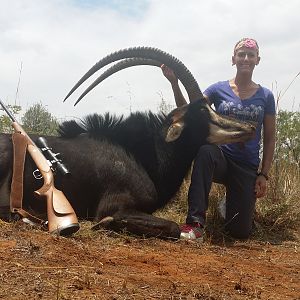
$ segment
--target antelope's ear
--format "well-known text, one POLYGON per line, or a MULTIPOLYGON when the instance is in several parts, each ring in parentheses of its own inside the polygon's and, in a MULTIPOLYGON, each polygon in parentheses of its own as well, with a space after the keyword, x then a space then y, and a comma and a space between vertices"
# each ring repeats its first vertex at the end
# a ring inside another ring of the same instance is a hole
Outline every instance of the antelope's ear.
POLYGON ((165 139, 166 142, 170 142, 174 141, 179 138, 184 128, 184 123, 182 122, 175 122, 177 123, 172 123, 170 127, 168 128, 167 133, 165 139))

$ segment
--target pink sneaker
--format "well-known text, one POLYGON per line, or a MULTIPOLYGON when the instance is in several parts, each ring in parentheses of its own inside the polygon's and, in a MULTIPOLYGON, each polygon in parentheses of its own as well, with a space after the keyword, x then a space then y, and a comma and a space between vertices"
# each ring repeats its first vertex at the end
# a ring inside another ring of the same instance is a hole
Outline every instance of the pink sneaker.
POLYGON ((181 233, 180 235, 180 239, 194 240, 198 242, 203 242, 203 234, 204 232, 203 227, 201 224, 194 222, 196 223, 188 224, 184 224, 180 226, 181 233))

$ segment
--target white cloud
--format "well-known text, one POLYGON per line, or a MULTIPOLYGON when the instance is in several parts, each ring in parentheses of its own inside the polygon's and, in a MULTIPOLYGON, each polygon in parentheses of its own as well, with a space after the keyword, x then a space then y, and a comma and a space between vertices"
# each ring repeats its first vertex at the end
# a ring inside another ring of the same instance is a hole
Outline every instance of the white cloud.
MULTIPOLYGON (((23 65, 18 97, 18 101, 25 109, 33 103, 40 101, 57 117, 79 116, 96 111, 100 113, 107 111, 118 113, 126 112, 130 110, 156 110, 162 94, 167 101, 173 104, 173 96, 169 85, 157 67, 137 67, 126 70, 114 75, 93 91, 76 108, 72 106, 78 93, 65 103, 61 102, 68 91, 91 66, 104 56, 119 49, 134 46, 150 46, 157 47, 179 58, 191 71, 203 89, 213 82, 233 77, 235 69, 230 64, 233 45, 240 37, 249 36, 256 38, 260 44, 262 60, 255 72, 254 80, 270 88, 277 83, 278 90, 284 90, 300 70, 300 61, 298 57, 300 48, 300 41, 296 33, 300 25, 299 13, 300 4, 299 0, 260 0, 244 1, 240 0, 180 1, 173 0, 133 1, 113 1, 13 0, 2 3, 0 15, 0 59, 1 63, 0 84, 1 98, 10 103, 14 103, 21 61, 23 65)), ((280 107, 287 109, 299 109, 300 78, 293 83, 280 103, 280 107)))

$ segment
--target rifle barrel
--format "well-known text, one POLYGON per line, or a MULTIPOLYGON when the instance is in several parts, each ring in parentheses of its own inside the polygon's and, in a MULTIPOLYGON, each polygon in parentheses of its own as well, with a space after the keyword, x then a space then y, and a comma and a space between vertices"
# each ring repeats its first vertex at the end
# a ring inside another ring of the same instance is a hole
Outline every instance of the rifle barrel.
POLYGON ((16 120, 14 116, 13 115, 2 101, 0 98, 0 103, 2 107, 13 122, 16 122, 16 120))

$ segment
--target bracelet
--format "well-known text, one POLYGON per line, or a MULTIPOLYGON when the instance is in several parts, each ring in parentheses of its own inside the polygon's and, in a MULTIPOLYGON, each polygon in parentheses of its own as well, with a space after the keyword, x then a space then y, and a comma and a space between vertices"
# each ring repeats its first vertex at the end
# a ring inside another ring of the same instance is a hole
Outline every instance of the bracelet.
POLYGON ((256 174, 258 175, 256 176, 263 176, 267 181, 269 179, 268 175, 262 172, 260 172, 256 174))

